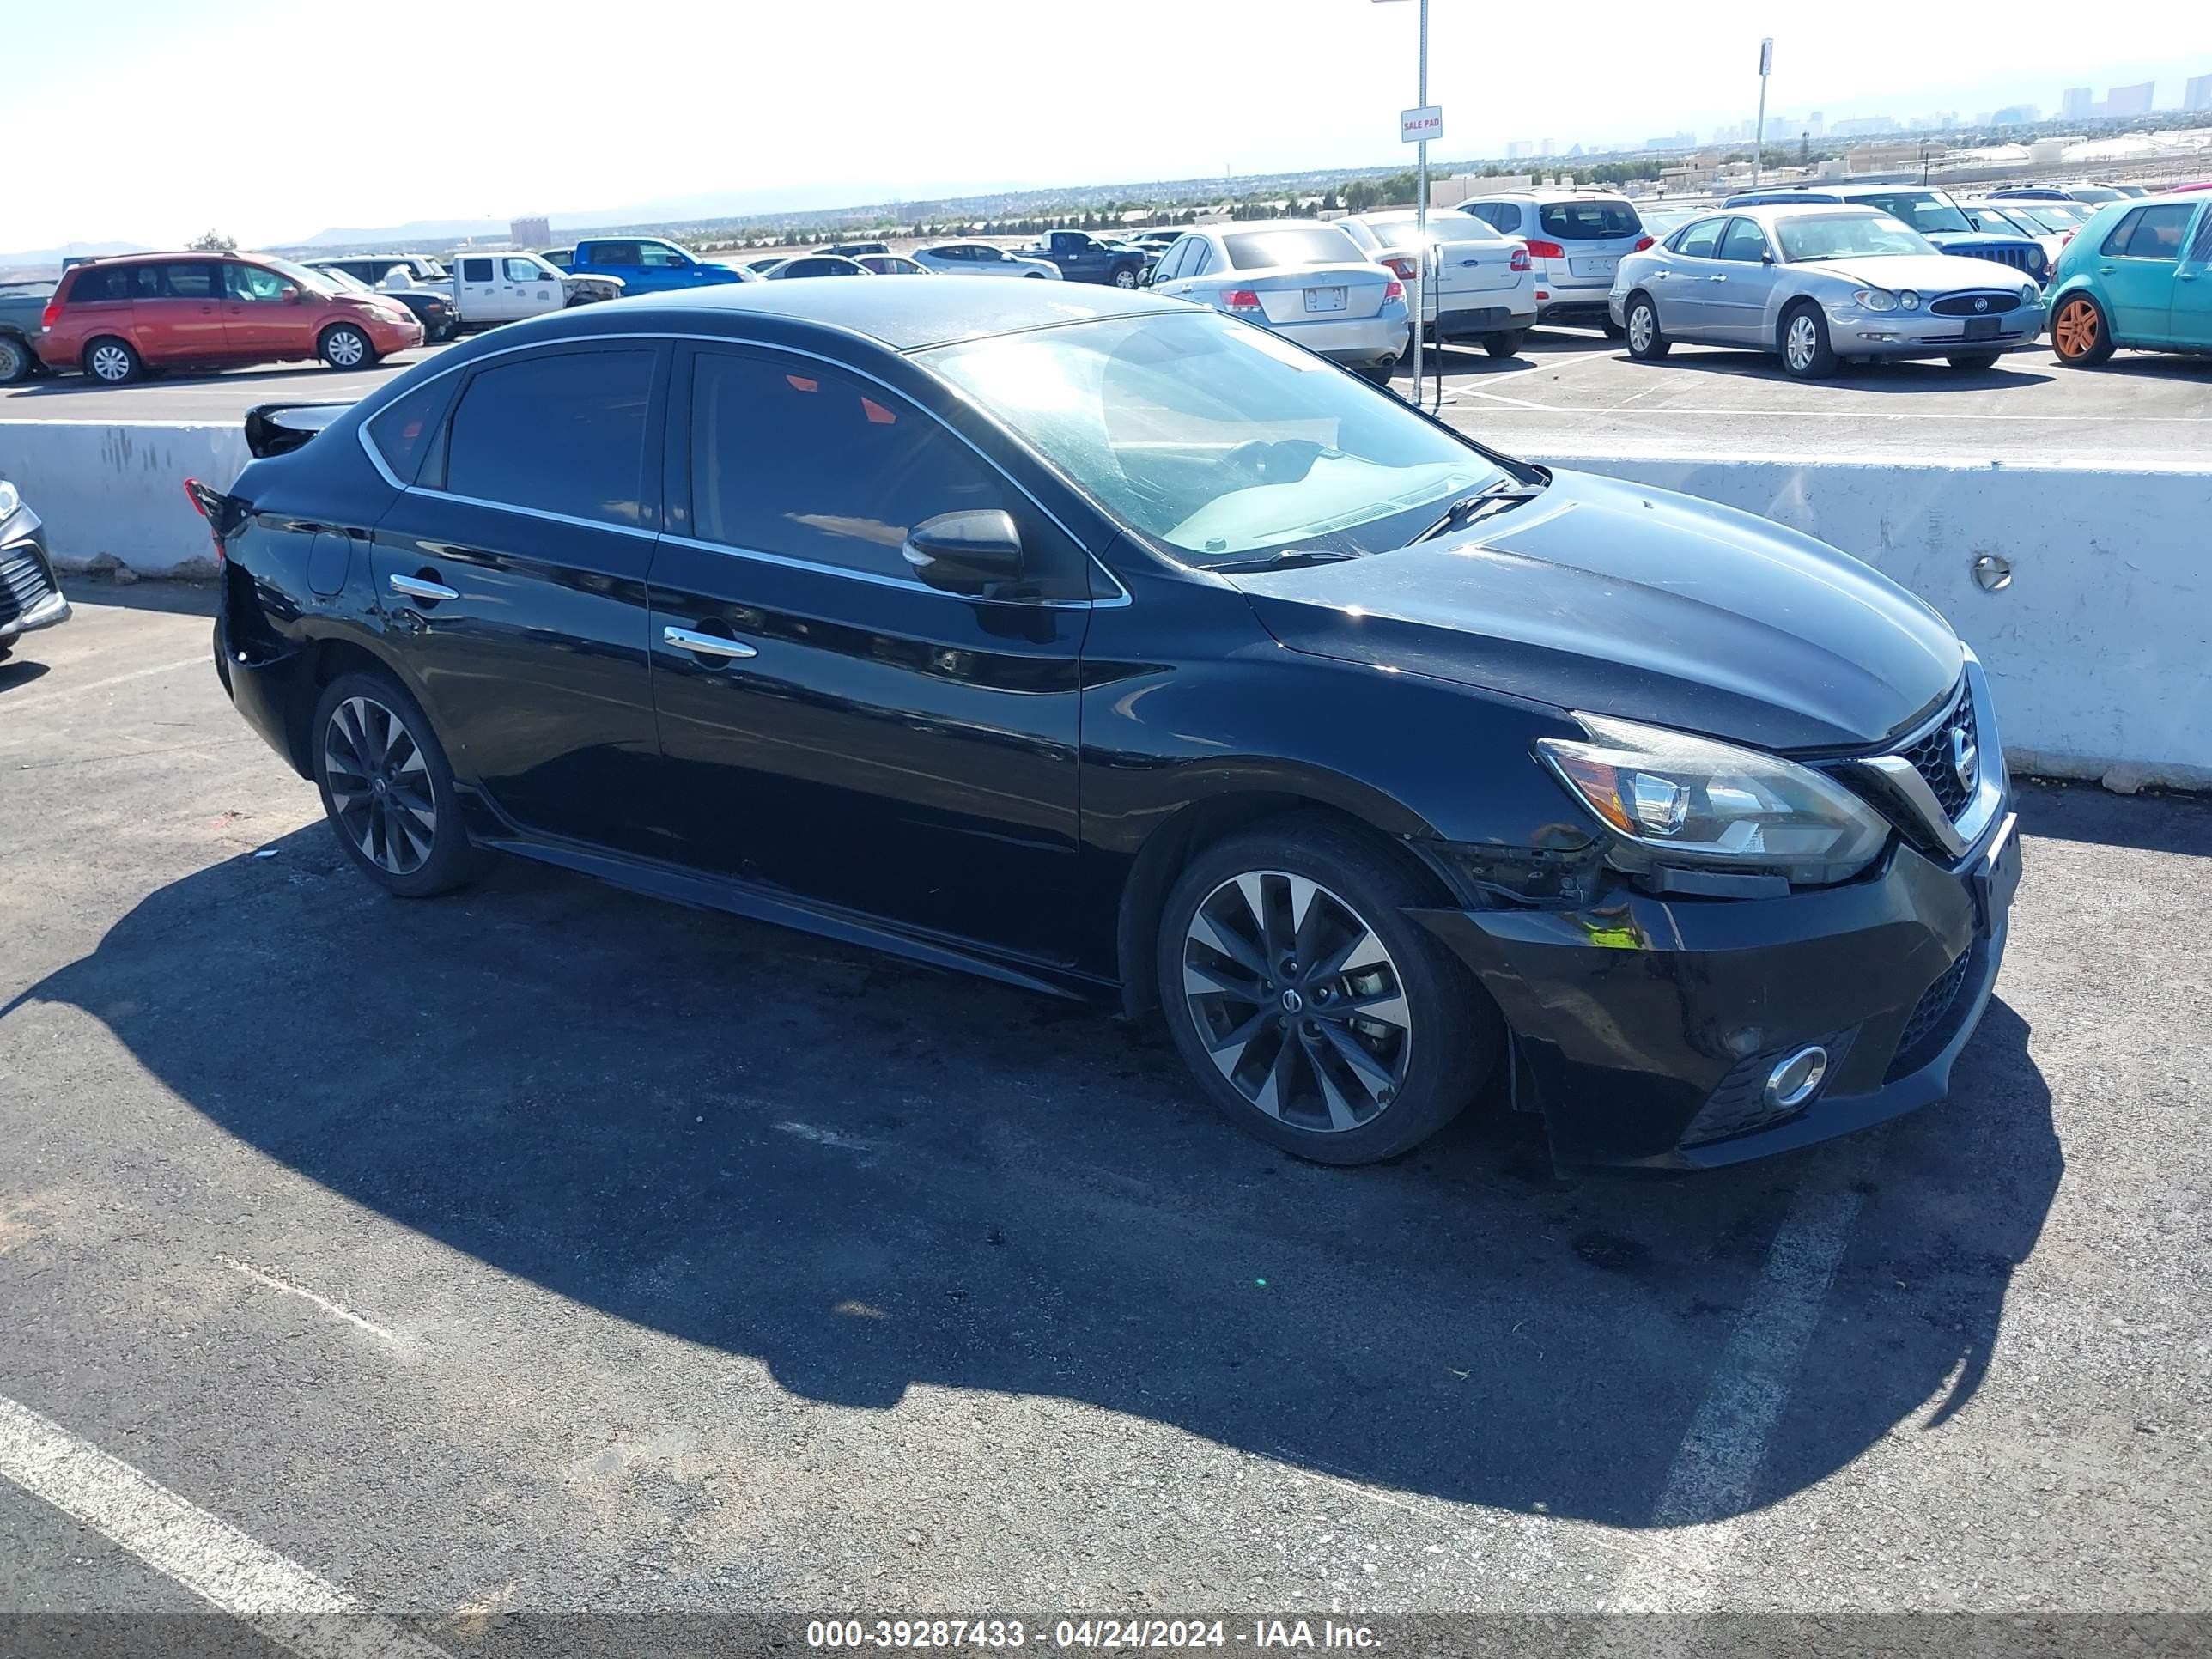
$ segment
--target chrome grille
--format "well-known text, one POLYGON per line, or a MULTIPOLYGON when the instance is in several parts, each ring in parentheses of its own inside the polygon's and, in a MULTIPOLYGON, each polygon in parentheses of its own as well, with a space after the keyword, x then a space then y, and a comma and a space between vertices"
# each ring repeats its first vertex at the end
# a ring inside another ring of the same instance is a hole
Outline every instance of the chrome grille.
POLYGON ((1962 728, 1969 743, 1979 745, 1972 696, 1963 684, 1954 704, 1928 733, 1911 746, 1899 751, 1929 787, 1948 818, 1955 823, 1972 798, 1972 789, 1958 776, 1953 760, 1953 731, 1962 728))
POLYGON ((13 621, 47 597, 53 588, 42 561, 27 547, 0 551, 0 623, 13 621))
POLYGON ((1932 313, 1945 315, 1999 315, 2016 310, 2021 303, 2018 293, 1994 293, 1948 295, 1933 301, 1929 308, 1932 313))

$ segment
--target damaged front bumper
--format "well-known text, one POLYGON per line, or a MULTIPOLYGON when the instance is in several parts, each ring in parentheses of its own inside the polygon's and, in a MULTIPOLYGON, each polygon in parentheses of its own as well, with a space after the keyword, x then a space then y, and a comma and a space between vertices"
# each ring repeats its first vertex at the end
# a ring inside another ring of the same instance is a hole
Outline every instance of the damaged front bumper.
POLYGON ((1855 1131, 1942 1099, 1955 1061, 1986 1008, 2002 960, 2021 858, 2014 814, 2004 810, 1958 864, 1939 863, 1899 839, 1869 874, 1846 884, 1762 900, 1659 896, 1623 884, 1580 908, 1426 909, 1413 913, 1478 974, 1510 1030, 1510 1084, 1515 1106, 1542 1114, 1559 1164, 1692 1169, 1741 1162, 1855 1131), (1826 1071, 1809 1097, 1784 1106, 1765 1087, 1783 1061, 1815 1044, 1826 1051, 1826 1071))

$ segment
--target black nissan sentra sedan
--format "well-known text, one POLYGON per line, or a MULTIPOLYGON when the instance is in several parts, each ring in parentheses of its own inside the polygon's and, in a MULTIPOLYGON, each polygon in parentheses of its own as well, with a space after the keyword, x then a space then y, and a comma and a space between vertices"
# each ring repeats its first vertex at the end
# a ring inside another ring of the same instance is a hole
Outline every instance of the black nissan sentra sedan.
POLYGON ((1200 1089, 1249 1131, 1304 1158, 1349 1164, 1399 1154, 1454 1119, 1488 1084, 1544 1121, 1561 1162, 1692 1168, 1817 1141, 1938 1100, 1992 990, 2020 863, 1994 712, 1979 665, 1937 614, 1865 566, 1796 532, 1702 501, 1503 457, 1256 325, 1153 295, 1052 283, 744 284, 573 311, 501 329, 416 366, 346 412, 257 410, 251 464, 227 494, 199 490, 224 561, 216 664, 238 710, 320 793, 339 840, 369 880, 408 897, 453 889, 494 849, 1029 988, 1162 1012, 1200 1089))

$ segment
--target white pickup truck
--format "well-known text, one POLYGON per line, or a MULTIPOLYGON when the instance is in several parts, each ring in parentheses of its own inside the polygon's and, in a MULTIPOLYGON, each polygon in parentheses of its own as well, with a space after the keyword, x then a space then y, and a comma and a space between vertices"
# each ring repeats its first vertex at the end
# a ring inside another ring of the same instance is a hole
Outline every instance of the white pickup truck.
POLYGON ((538 254, 520 250, 459 253, 443 263, 412 257, 329 258, 312 262, 317 268, 342 270, 376 289, 404 298, 404 292, 431 291, 447 296, 464 328, 483 328, 562 309, 568 306, 619 296, 623 287, 619 278, 599 276, 574 276, 560 270, 538 254), (405 273, 405 290, 394 290, 394 270, 405 273))

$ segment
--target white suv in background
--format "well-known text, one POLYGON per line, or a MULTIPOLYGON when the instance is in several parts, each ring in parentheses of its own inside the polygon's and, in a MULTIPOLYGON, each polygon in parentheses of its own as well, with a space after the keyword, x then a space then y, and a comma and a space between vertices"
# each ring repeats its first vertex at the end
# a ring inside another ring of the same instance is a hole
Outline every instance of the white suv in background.
POLYGON ((1058 280, 1063 279, 1063 273, 1051 261, 1012 254, 992 244, 975 241, 958 241, 916 249, 910 257, 926 270, 938 273, 1058 280))
POLYGON ((1538 322, 1576 324, 1601 327, 1611 337, 1620 333, 1607 313, 1607 298, 1621 257, 1652 246, 1632 203, 1610 190, 1548 189, 1478 197, 1461 204, 1459 210, 1487 222, 1501 234, 1525 241, 1537 276, 1536 305, 1538 322))

